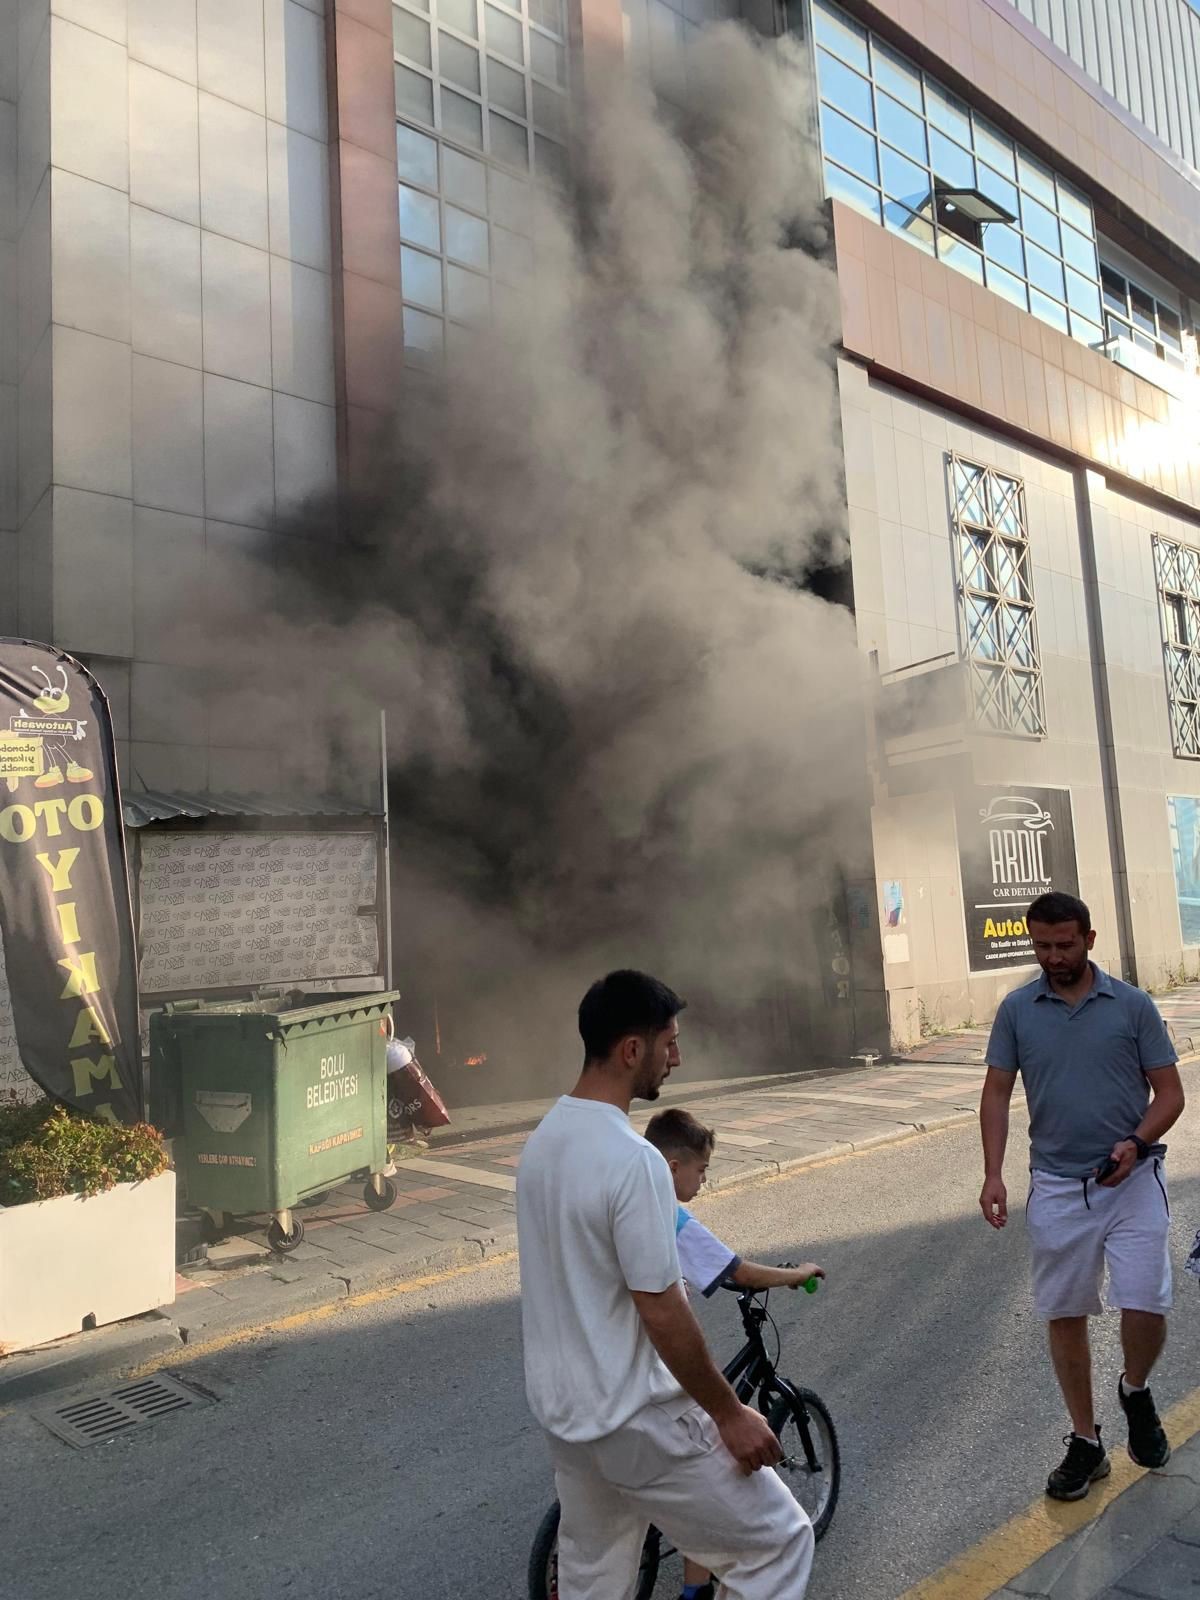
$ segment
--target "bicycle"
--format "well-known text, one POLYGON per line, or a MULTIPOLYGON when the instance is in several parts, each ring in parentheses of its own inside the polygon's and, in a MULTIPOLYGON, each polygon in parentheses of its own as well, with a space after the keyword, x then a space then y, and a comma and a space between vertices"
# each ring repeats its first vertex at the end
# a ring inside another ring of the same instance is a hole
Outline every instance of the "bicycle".
MULTIPOLYGON (((827 1406, 812 1390, 794 1385, 777 1373, 780 1350, 779 1330, 767 1307, 770 1290, 741 1290, 729 1284, 721 1286, 737 1295, 746 1342, 724 1369, 724 1374, 744 1405, 754 1401, 780 1442, 784 1457, 776 1469, 809 1517, 817 1541, 824 1536, 832 1520, 840 1489, 840 1454, 836 1430, 827 1406), (775 1358, 768 1353, 763 1329, 768 1322, 776 1335, 775 1358)), ((545 1514, 535 1538, 528 1566, 528 1600, 558 1600, 557 1545, 560 1510, 557 1501, 545 1514)), ((677 1552, 652 1525, 646 1536, 633 1600, 651 1600, 662 1560, 677 1552)))

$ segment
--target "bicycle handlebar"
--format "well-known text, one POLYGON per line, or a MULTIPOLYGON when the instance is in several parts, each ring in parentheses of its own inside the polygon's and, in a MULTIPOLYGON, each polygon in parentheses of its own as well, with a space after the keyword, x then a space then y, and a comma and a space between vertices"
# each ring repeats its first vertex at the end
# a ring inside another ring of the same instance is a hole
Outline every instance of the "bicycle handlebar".
MULTIPOLYGON (((732 1282, 722 1282, 721 1287, 740 1296, 752 1297, 757 1294, 768 1292, 770 1290, 747 1288, 732 1282)), ((800 1285, 794 1286, 796 1289, 803 1288, 807 1294, 816 1294, 821 1280, 814 1274, 800 1285)), ((796 1264, 791 1262, 780 1262, 778 1265, 781 1270, 794 1270, 796 1264)))

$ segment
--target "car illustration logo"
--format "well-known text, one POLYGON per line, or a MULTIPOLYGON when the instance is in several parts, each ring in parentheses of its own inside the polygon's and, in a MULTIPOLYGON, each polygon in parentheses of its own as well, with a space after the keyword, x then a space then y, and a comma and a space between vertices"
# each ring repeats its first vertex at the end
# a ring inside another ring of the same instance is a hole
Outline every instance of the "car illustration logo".
POLYGON ((1018 823, 1035 833, 1054 826, 1052 815, 1035 801, 1025 796, 1005 795, 994 797, 987 806, 980 810, 981 821, 986 824, 1003 823, 1018 823))

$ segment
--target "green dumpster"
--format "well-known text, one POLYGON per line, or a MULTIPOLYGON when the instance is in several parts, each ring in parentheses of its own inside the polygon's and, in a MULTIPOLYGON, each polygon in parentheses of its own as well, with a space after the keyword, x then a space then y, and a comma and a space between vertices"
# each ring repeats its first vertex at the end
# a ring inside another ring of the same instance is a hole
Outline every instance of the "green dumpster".
POLYGON ((272 1213, 267 1242, 280 1253, 294 1249, 303 1237, 303 1224, 292 1213, 299 1203, 361 1174, 365 1180, 364 1199, 373 1210, 384 1210, 395 1201, 395 1188, 386 1176, 386 1045, 396 992, 334 997, 277 996, 233 1003, 177 1002, 152 1015, 150 1025, 151 1115, 176 1141, 176 1166, 183 1174, 189 1201, 207 1213, 217 1231, 231 1215, 272 1213))

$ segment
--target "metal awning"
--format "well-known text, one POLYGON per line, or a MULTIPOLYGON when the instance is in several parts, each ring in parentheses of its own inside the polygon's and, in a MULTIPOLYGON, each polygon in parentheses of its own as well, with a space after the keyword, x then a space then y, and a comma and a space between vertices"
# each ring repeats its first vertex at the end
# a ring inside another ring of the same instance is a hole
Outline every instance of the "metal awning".
POLYGON ((326 796, 308 799, 274 794, 250 796, 222 792, 199 795, 178 792, 138 791, 122 795, 124 821, 128 828, 141 828, 153 823, 184 819, 199 820, 214 818, 270 820, 376 818, 380 813, 326 796))

